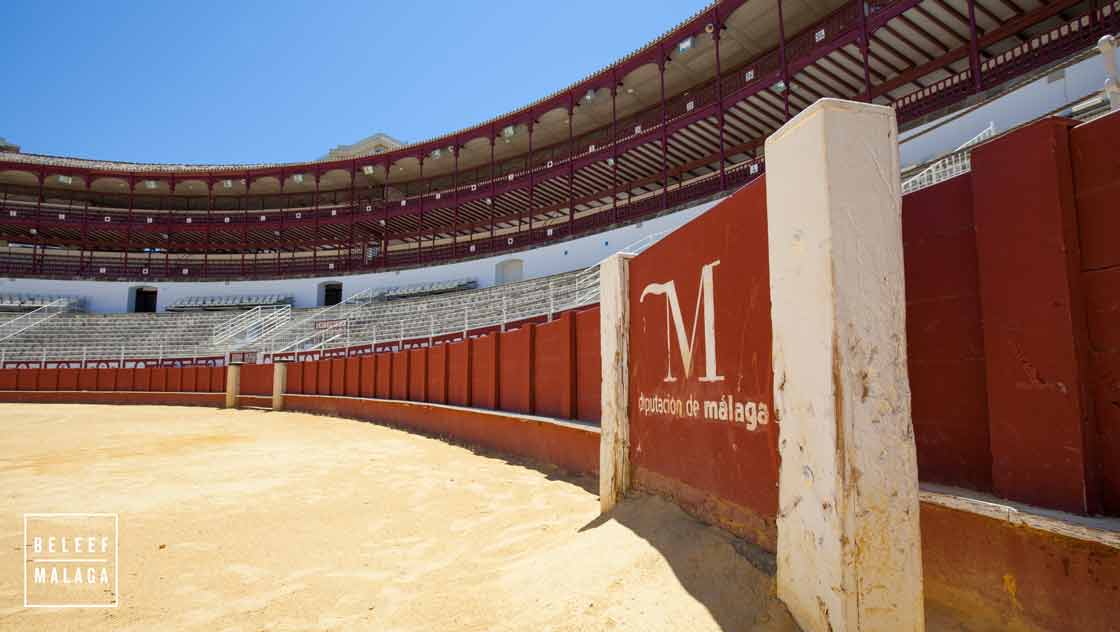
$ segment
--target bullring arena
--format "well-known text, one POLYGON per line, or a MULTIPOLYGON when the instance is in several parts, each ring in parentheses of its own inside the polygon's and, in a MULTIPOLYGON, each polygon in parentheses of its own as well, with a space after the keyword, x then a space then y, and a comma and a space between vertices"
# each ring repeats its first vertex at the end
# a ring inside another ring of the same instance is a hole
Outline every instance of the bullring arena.
POLYGON ((1091 0, 861 0, 826 2, 721 0, 603 70, 510 114, 424 142, 403 144, 382 133, 309 162, 241 165, 136 164, 0 150, 0 428, 0 629, 752 630, 857 631, 1117 631, 1120 572, 1120 83, 1115 66, 1120 2, 1091 0))

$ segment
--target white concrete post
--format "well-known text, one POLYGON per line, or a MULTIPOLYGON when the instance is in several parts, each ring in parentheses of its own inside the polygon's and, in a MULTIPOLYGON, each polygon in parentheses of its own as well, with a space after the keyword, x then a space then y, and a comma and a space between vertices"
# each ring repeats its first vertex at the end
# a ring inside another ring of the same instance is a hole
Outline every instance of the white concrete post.
POLYGON ((606 513, 612 509, 630 486, 628 394, 629 294, 628 264, 633 255, 618 253, 607 258, 600 265, 600 314, 602 387, 601 392, 601 430, 599 480, 601 512, 606 513))
POLYGON ((1117 70, 1116 53, 1117 44, 1115 36, 1105 35, 1098 42, 1098 47, 1104 63, 1106 77, 1104 91, 1110 103, 1110 110, 1114 112, 1120 110, 1120 75, 1117 70))
POLYGON ((897 121, 892 108, 825 98, 815 103, 766 140, 767 202, 775 400, 780 422, 780 452, 777 593, 806 632, 894 631, 919 632, 924 629, 917 470, 907 369, 897 121))
POLYGON ((232 364, 227 367, 227 374, 225 400, 225 408, 236 408, 240 390, 240 364, 232 364))
POLYGON ((286 376, 287 362, 273 363, 273 384, 272 407, 273 411, 282 411, 284 408, 284 397, 286 389, 286 376))

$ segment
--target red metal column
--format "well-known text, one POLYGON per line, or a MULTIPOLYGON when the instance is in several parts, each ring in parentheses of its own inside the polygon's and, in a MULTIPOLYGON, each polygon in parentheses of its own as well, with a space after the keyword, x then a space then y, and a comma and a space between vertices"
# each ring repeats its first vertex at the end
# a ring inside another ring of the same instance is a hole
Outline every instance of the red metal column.
POLYGON ((284 218, 286 210, 287 202, 284 192, 284 182, 285 178, 282 170, 279 176, 280 211, 279 235, 274 235, 274 241, 276 253, 275 262, 276 260, 276 269, 275 273, 279 276, 282 268, 281 251, 283 243, 284 218))
POLYGON ((37 202, 35 216, 35 233, 33 241, 32 266, 33 273, 38 265, 41 271, 42 264, 39 253, 41 248, 41 241, 39 231, 42 204, 44 200, 44 188, 46 175, 44 169, 37 174, 38 184, 38 189, 37 202))
POLYGON ((208 264, 208 253, 213 247, 212 236, 211 238, 212 224, 213 194, 214 178, 208 175, 206 179, 208 193, 207 202, 207 208, 206 229, 205 233, 206 241, 204 249, 203 272, 203 277, 209 277, 208 264))
POLYGON ((416 233, 417 237, 417 262, 422 264, 423 260, 422 250, 423 240, 423 230, 425 193, 430 183, 424 182, 424 168, 425 156, 421 155, 419 158, 419 180, 423 188, 419 195, 419 216, 418 225, 416 233))
POLYGON ((726 175, 725 166, 726 160, 725 149, 725 119, 723 99, 723 87, 720 48, 721 32, 723 27, 719 17, 718 4, 713 9, 713 18, 714 30, 712 34, 715 52, 716 81, 717 93, 717 116, 719 136, 719 155, 720 161, 719 170, 720 190, 726 189, 726 175))
POLYGON ((382 246, 381 251, 382 269, 388 268, 389 233, 388 235, 389 226, 388 193, 391 169, 391 164, 387 159, 384 165, 384 180, 382 200, 383 205, 382 210, 383 217, 382 222, 381 238, 382 246))
MULTIPOLYGON (((531 109, 529 114, 530 118, 527 125, 528 137, 528 144, 527 167, 529 178, 528 213, 528 242, 533 243, 533 233, 534 192, 533 153, 533 137, 534 121, 531 109)), ((519 218, 518 233, 520 231, 520 216, 519 218)))
POLYGON ((131 247, 131 235, 133 214, 134 202, 134 196, 135 180, 134 176, 130 174, 128 179, 129 189, 129 198, 128 217, 126 225, 126 231, 123 259, 124 274, 128 276, 128 269, 129 251, 131 247))
POLYGON ((452 253, 453 257, 458 257, 457 242, 457 236, 459 229, 460 216, 459 187, 458 179, 460 150, 460 141, 458 136, 454 137, 453 157, 454 161, 453 166, 453 177, 452 186, 454 193, 453 227, 451 232, 452 248, 452 253))
POLYGON ((1088 387, 1089 340, 1081 271, 1081 256, 1068 130, 1077 122, 1051 117, 977 147, 972 156, 972 184, 987 381, 993 484, 996 495, 1040 506, 1079 513, 1096 512, 1099 499, 1091 447, 1094 436, 1088 387))
POLYGON ((618 85, 617 77, 612 67, 611 78, 611 86, 610 90, 611 98, 611 153, 612 183, 611 224, 617 222, 617 199, 618 189, 617 166, 618 161, 617 150, 617 115, 616 100, 618 85))
MULTIPOLYGON (((84 175, 84 186, 86 193, 84 204, 82 220, 82 240, 81 251, 79 259, 79 275, 85 272, 84 266, 88 264, 83 262, 88 251, 88 223, 91 188, 91 179, 88 173, 84 175)), ((89 253, 89 258, 92 259, 92 253, 89 253)))
POLYGON ((777 4, 778 12, 779 47, 782 81, 785 87, 783 93, 784 113, 787 121, 791 116, 789 95, 792 87, 790 78, 788 72, 788 65, 786 53, 786 41, 784 27, 783 0, 778 0, 777 4))
POLYGON ((349 237, 347 245, 347 263, 346 267, 348 271, 352 271, 353 267, 353 255, 352 251, 355 237, 355 218, 358 211, 358 206, 356 198, 356 176, 357 170, 356 161, 352 160, 350 173, 351 179, 349 213, 350 217, 349 226, 349 237))
POLYGON ((978 30, 975 13, 975 0, 967 0, 967 5, 970 31, 969 52, 970 71, 972 75, 974 89, 977 93, 981 92, 983 87, 980 63, 978 41, 978 30))
POLYGON ((490 196, 488 202, 490 209, 490 246, 492 252, 494 249, 495 223, 494 215, 495 213, 494 187, 495 183, 495 129, 494 124, 491 124, 490 133, 490 187, 489 185, 490 196))
POLYGON ((317 256, 319 248, 320 239, 319 212, 320 172, 315 172, 315 186, 313 206, 313 211, 315 216, 313 254, 312 260, 314 272, 318 275, 319 271, 317 261, 317 256))
MULTIPOLYGON (((248 233, 248 216, 249 194, 252 182, 251 178, 251 174, 247 172, 244 179, 245 187, 244 205, 242 206, 241 227, 242 255, 242 270, 245 275, 245 266, 244 262, 245 256, 245 251, 249 248, 248 233)), ((256 272, 257 254, 254 250, 253 261, 253 267, 254 273, 256 272)))
POLYGON ((668 193, 669 185, 667 145, 668 141, 668 123, 667 102, 665 94, 665 73, 667 61, 663 44, 659 44, 658 68, 659 72, 659 89, 661 109, 661 137, 662 171, 662 210, 668 209, 668 193))
POLYGON ((568 171, 567 177, 569 218, 568 219, 568 236, 571 237, 574 233, 575 210, 574 193, 574 125, 573 121, 575 108, 575 101, 573 92, 569 90, 568 97, 568 171))
POLYGON ((870 34, 868 29, 866 0, 856 0, 860 30, 860 48, 862 60, 865 91, 865 97, 868 103, 873 102, 869 62, 870 48, 870 34))

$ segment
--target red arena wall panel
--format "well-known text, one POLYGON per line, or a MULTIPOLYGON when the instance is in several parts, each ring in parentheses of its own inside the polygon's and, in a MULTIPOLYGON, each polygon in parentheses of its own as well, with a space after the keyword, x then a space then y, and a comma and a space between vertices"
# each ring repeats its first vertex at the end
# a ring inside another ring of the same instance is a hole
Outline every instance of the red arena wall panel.
POLYGON ((217 369, 207 366, 197 367, 196 384, 196 390, 199 392, 211 392, 211 379, 212 373, 217 369))
POLYGON ((427 397, 427 366, 428 350, 424 348, 408 350, 407 352, 409 359, 409 370, 408 391, 407 395, 404 399, 411 401, 420 402, 426 401, 427 397))
POLYGON ((331 372, 330 385, 330 394, 338 396, 345 395, 346 373, 347 364, 345 358, 329 359, 331 372))
POLYGON ((471 350, 473 342, 470 338, 462 341, 446 345, 448 366, 447 373, 448 386, 447 391, 447 402, 454 405, 471 406, 471 350))
POLYGON ((4 369, 0 368, 0 390, 18 390, 18 379, 19 373, 17 369, 4 369))
POLYGON ((478 408, 493 409, 497 407, 499 392, 498 372, 500 337, 497 333, 473 339, 471 347, 471 390, 472 406, 478 408))
MULTIPOLYGON (((80 369, 64 368, 59 370, 59 375, 58 390, 65 391, 74 391, 78 390, 79 373, 80 369)), ((145 371, 144 382, 144 388, 136 390, 148 390, 147 381, 150 377, 148 370, 142 370, 145 371)), ((6 390, 2 384, 0 384, 0 390, 6 390)))
POLYGON ((102 391, 110 391, 115 390, 116 376, 116 369, 110 368, 98 368, 92 370, 96 371, 96 389, 102 391))
POLYGON ((534 412, 539 415, 567 419, 572 418, 574 411, 573 402, 575 398, 575 319, 569 311, 550 323, 538 325, 533 336, 533 363, 532 380, 534 412))
POLYGON ((213 370, 211 374, 211 391, 224 393, 226 389, 226 383, 228 368, 226 367, 220 367, 213 370))
POLYGON ((1080 277, 1080 254, 1069 147, 1070 120, 1046 119, 979 146, 972 153, 972 179, 985 353, 994 489, 998 496, 1083 514, 1095 499, 1088 445, 1089 402, 1085 386, 1088 342, 1080 277))
MULTIPOLYGON (((167 373, 168 369, 164 367, 155 367, 150 370, 149 383, 149 391, 158 392, 162 392, 167 390, 167 373)), ((83 386, 82 390, 86 390, 83 386)))
POLYGON ((240 393, 244 395, 266 396, 272 394, 272 372, 273 365, 267 364, 246 364, 241 366, 240 371, 240 393))
POLYGON ((129 368, 116 369, 116 378, 114 390, 121 391, 133 391, 133 374, 134 370, 129 368))
POLYGON ((407 400, 408 396, 410 377, 410 355, 408 351, 399 351, 391 353, 392 367, 391 382, 392 384, 390 398, 400 400, 407 400))
POLYGON ((197 392, 197 367, 184 367, 182 370, 182 381, 180 390, 183 392, 197 392))
POLYGON ((286 385, 285 392, 293 394, 302 394, 303 390, 303 367, 302 363, 296 362, 287 363, 286 385))
POLYGON ((360 385, 361 377, 360 368, 361 358, 357 357, 349 357, 344 360, 345 366, 344 372, 345 378, 344 395, 355 397, 360 396, 360 385))
POLYGON ((637 486, 667 493, 689 508, 716 521, 767 548, 776 547, 776 528, 778 465, 778 426, 771 417, 773 384, 765 187, 762 180, 742 189, 630 261, 630 457, 637 486), (689 333, 694 321, 698 324, 691 343, 689 333))
POLYGON ((318 363, 314 361, 306 361, 301 363, 303 376, 302 393, 312 395, 319 393, 319 370, 318 363))
POLYGON ((393 355, 389 353, 378 353, 376 356, 376 383, 375 393, 377 398, 388 399, 392 397, 392 385, 393 355))
POLYGON ((498 394, 499 408, 506 411, 530 414, 533 412, 533 344, 536 326, 531 324, 524 324, 519 329, 500 333, 498 372, 498 394))
POLYGON ((166 382, 164 390, 166 392, 182 392, 182 375, 183 369, 178 367, 169 367, 165 369, 166 373, 166 382))
POLYGON ((447 403, 447 384, 448 366, 447 361, 448 345, 440 344, 429 349, 427 363, 427 401, 437 403, 447 403))
POLYGON ((359 396, 370 398, 375 397, 376 383, 376 358, 373 354, 360 357, 359 368, 359 396))
POLYGON ((991 456, 985 380, 984 342, 980 314, 979 284, 973 211, 971 177, 967 174, 903 197, 902 219, 907 310, 907 346, 913 421, 921 480, 991 492, 991 456))
POLYGON ((601 362, 600 329, 599 307, 577 312, 575 317, 576 323, 575 339, 576 359, 576 417, 581 420, 598 422, 600 418, 602 369, 601 362))
POLYGON ((37 380, 37 390, 48 391, 58 390, 58 373, 59 369, 55 368, 38 369, 39 373, 37 380))
POLYGON ((1120 115, 1113 114, 1074 128, 1071 133, 1071 151, 1081 254, 1080 267, 1085 299, 1089 362, 1089 392, 1094 420, 1087 437, 1092 448, 1091 461, 1100 496, 1100 508, 1104 514, 1120 515, 1120 404, 1120 322, 1120 230, 1120 215, 1117 211, 1120 198, 1120 163, 1117 159, 1117 149, 1120 145, 1120 115))
POLYGON ((320 395, 327 395, 331 394, 332 378, 332 361, 328 359, 322 359, 314 363, 316 374, 316 393, 320 395))

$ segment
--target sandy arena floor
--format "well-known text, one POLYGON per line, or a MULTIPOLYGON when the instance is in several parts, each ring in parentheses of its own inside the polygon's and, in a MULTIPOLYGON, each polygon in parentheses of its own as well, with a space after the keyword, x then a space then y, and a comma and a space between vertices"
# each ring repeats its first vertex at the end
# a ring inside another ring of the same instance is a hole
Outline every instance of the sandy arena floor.
POLYGON ((0 629, 5 630, 423 630, 751 630, 780 631, 797 629, 773 594, 773 579, 752 567, 723 532, 698 523, 667 502, 642 496, 625 501, 609 520, 599 520, 593 480, 571 478, 427 438, 366 423, 300 414, 184 408, 0 404, 0 629), (23 609, 22 514, 30 512, 104 512, 120 514, 120 607, 116 609, 23 609))

